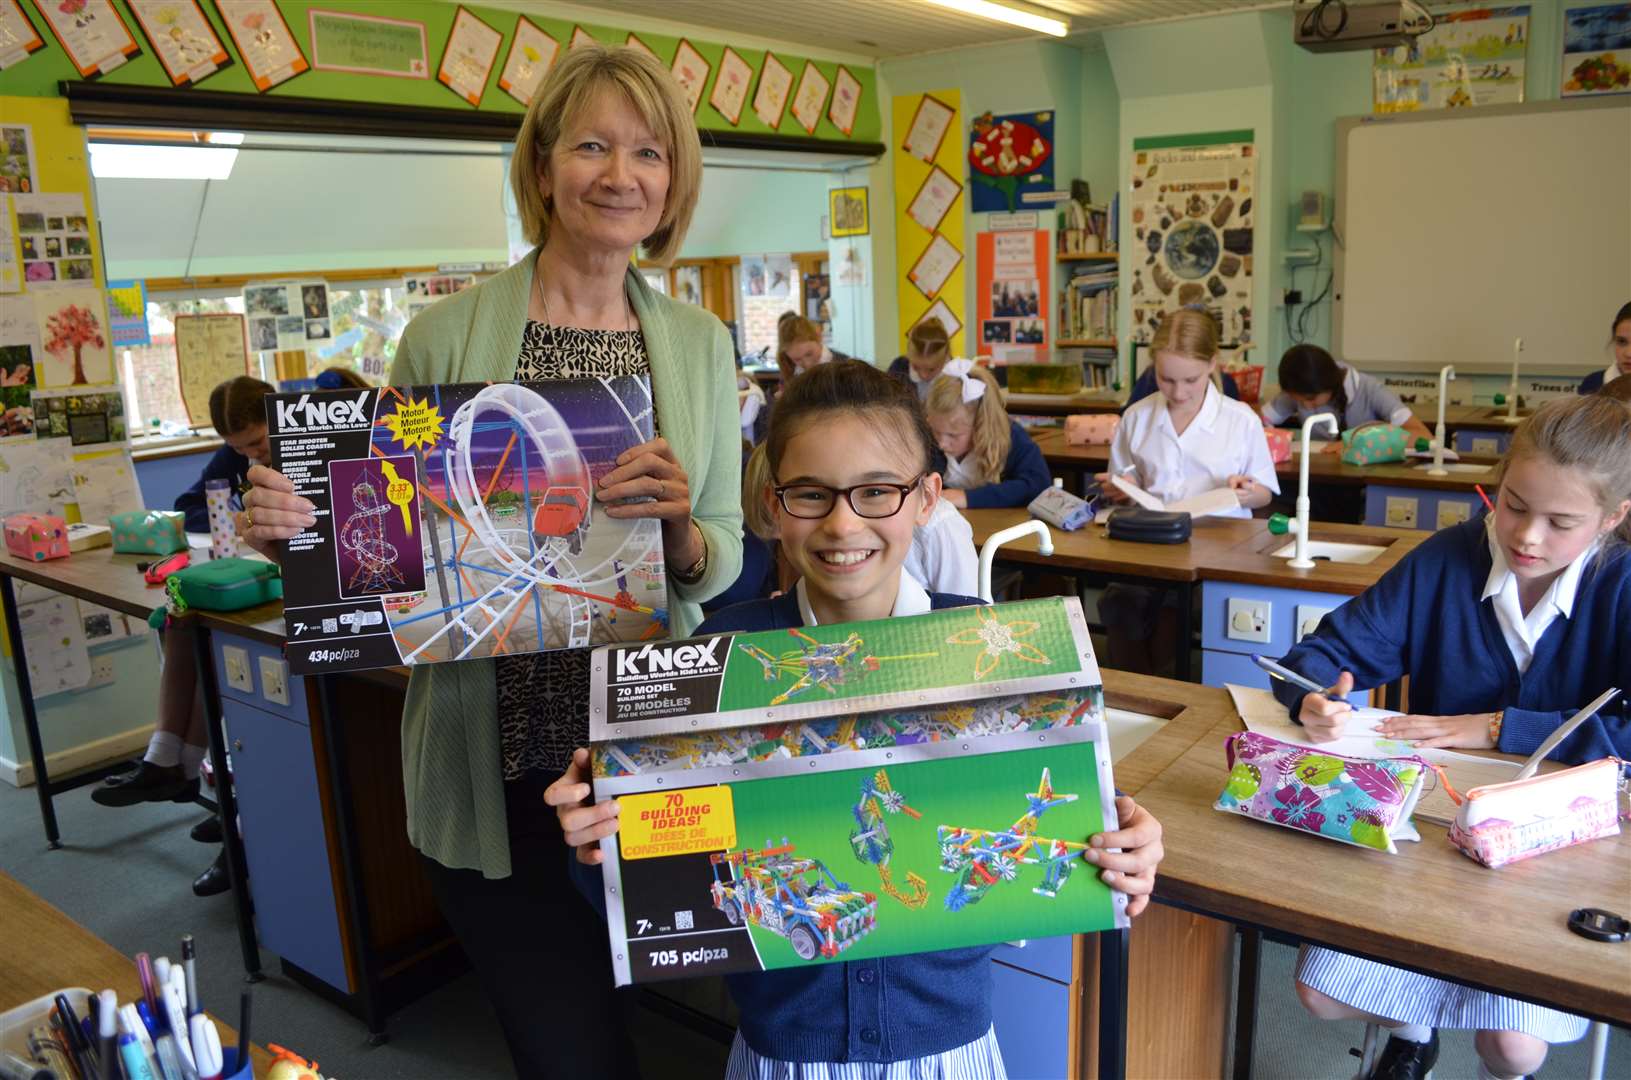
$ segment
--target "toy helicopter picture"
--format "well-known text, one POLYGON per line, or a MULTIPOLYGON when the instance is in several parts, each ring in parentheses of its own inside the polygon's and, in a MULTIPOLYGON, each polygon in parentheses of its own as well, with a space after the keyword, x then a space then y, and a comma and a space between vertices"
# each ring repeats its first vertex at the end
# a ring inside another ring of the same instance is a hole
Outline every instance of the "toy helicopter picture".
POLYGON ((1043 866, 1043 881, 1031 892, 1052 899, 1065 884, 1088 844, 1036 836, 1037 821, 1049 808, 1078 800, 1078 794, 1054 794, 1049 769, 1044 768, 1037 792, 1026 795, 1028 810, 1009 829, 997 831, 944 825, 938 827, 942 870, 957 876, 945 899, 946 909, 956 912, 979 901, 998 882, 1015 880, 1022 864, 1043 866))
POLYGON ((823 643, 795 628, 787 632, 808 644, 777 656, 751 643, 737 646, 760 664, 766 681, 777 682, 785 675, 795 677, 793 684, 768 702, 771 706, 781 705, 815 685, 836 696, 837 688, 880 668, 882 662, 930 658, 939 654, 933 652, 884 657, 861 655, 864 643, 860 635, 852 632, 841 642, 823 643))

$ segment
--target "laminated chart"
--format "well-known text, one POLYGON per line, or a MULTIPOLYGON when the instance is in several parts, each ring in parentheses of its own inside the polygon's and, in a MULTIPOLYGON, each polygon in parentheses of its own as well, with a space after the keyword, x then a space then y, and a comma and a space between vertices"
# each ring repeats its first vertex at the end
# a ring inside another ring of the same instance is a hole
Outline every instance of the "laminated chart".
POLYGON ((654 428, 649 382, 644 376, 525 383, 459 384, 284 394, 268 397, 268 420, 274 463, 315 506, 316 523, 289 541, 284 563, 288 659, 295 675, 450 661, 660 638, 666 634, 666 575, 657 520, 610 518, 592 494, 623 451, 652 439, 654 428))
POLYGON ((939 611, 907 618, 598 648, 592 662, 591 730, 594 798, 620 801, 620 832, 601 842, 614 972, 619 985, 947 949, 1126 926, 1125 901, 1089 872, 1072 878, 1090 836, 1115 818, 1102 685, 1079 604, 1073 597, 939 611))

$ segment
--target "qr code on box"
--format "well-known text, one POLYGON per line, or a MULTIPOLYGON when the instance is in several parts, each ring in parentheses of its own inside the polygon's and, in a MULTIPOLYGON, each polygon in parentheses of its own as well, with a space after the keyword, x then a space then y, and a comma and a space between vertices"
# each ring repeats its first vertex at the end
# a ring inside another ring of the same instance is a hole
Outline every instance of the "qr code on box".
POLYGON ((693 913, 690 909, 689 910, 676 911, 674 915, 675 930, 689 930, 694 928, 693 913))

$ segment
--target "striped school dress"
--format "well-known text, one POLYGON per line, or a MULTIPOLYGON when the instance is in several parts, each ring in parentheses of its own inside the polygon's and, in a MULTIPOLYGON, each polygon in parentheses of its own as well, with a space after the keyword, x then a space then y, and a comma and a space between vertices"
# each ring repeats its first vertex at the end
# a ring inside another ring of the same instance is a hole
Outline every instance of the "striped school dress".
POLYGON ((1584 1018, 1329 949, 1305 945, 1300 954, 1297 975, 1298 981, 1350 1006, 1395 1021, 1446 1029, 1517 1030, 1550 1043, 1574 1042, 1584 1036, 1589 1026, 1584 1018))
POLYGON ((1007 1076, 993 1027, 979 1040, 937 1054, 894 1062, 788 1062, 761 1056, 754 1051, 738 1033, 733 1043, 725 1072, 725 1080, 1006 1080, 1007 1076))

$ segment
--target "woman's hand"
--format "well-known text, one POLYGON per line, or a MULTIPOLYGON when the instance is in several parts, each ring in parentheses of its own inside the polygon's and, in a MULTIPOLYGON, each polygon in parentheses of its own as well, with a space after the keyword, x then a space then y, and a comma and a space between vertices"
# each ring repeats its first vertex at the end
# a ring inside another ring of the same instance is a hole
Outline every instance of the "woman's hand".
POLYGON ((1377 726, 1377 732, 1387 737, 1412 742, 1416 747, 1489 749, 1494 746, 1489 734, 1495 713, 1440 716, 1412 714, 1390 717, 1377 726))
POLYGON ((1343 671, 1335 684, 1323 693, 1310 693, 1305 696, 1297 719, 1307 731, 1311 739, 1316 742, 1329 742, 1341 737, 1352 707, 1348 702, 1332 699, 1345 697, 1353 690, 1353 678, 1350 672, 1343 671))
POLYGON ((293 482, 281 473, 266 466, 254 465, 246 476, 252 488, 243 496, 244 510, 234 516, 238 535, 257 551, 276 562, 280 557, 279 542, 287 540, 315 523, 314 506, 310 501, 296 494, 293 482))
POLYGON ((596 495, 608 517, 620 519, 656 518, 661 520, 666 557, 671 565, 684 568, 694 565, 703 555, 705 548, 700 531, 693 526, 688 476, 664 438, 659 437, 623 452, 617 459, 615 468, 601 478, 596 495), (623 503, 631 498, 644 501, 623 503))
POLYGON ((1093 835, 1089 840, 1090 847, 1082 853, 1085 860, 1100 868, 1100 877, 1106 884, 1128 896, 1127 913, 1130 918, 1139 914, 1147 906, 1154 887, 1157 867, 1164 855, 1161 824, 1129 796, 1118 796, 1115 802, 1119 824, 1118 830, 1093 835), (1117 847, 1119 852, 1105 850, 1117 847))
POLYGON ((586 865, 599 865, 604 859, 598 841, 618 831, 620 807, 615 800, 591 804, 592 789, 589 780, 589 750, 577 748, 567 770, 546 789, 544 798, 547 805, 554 806, 567 844, 577 849, 577 860, 586 865))

